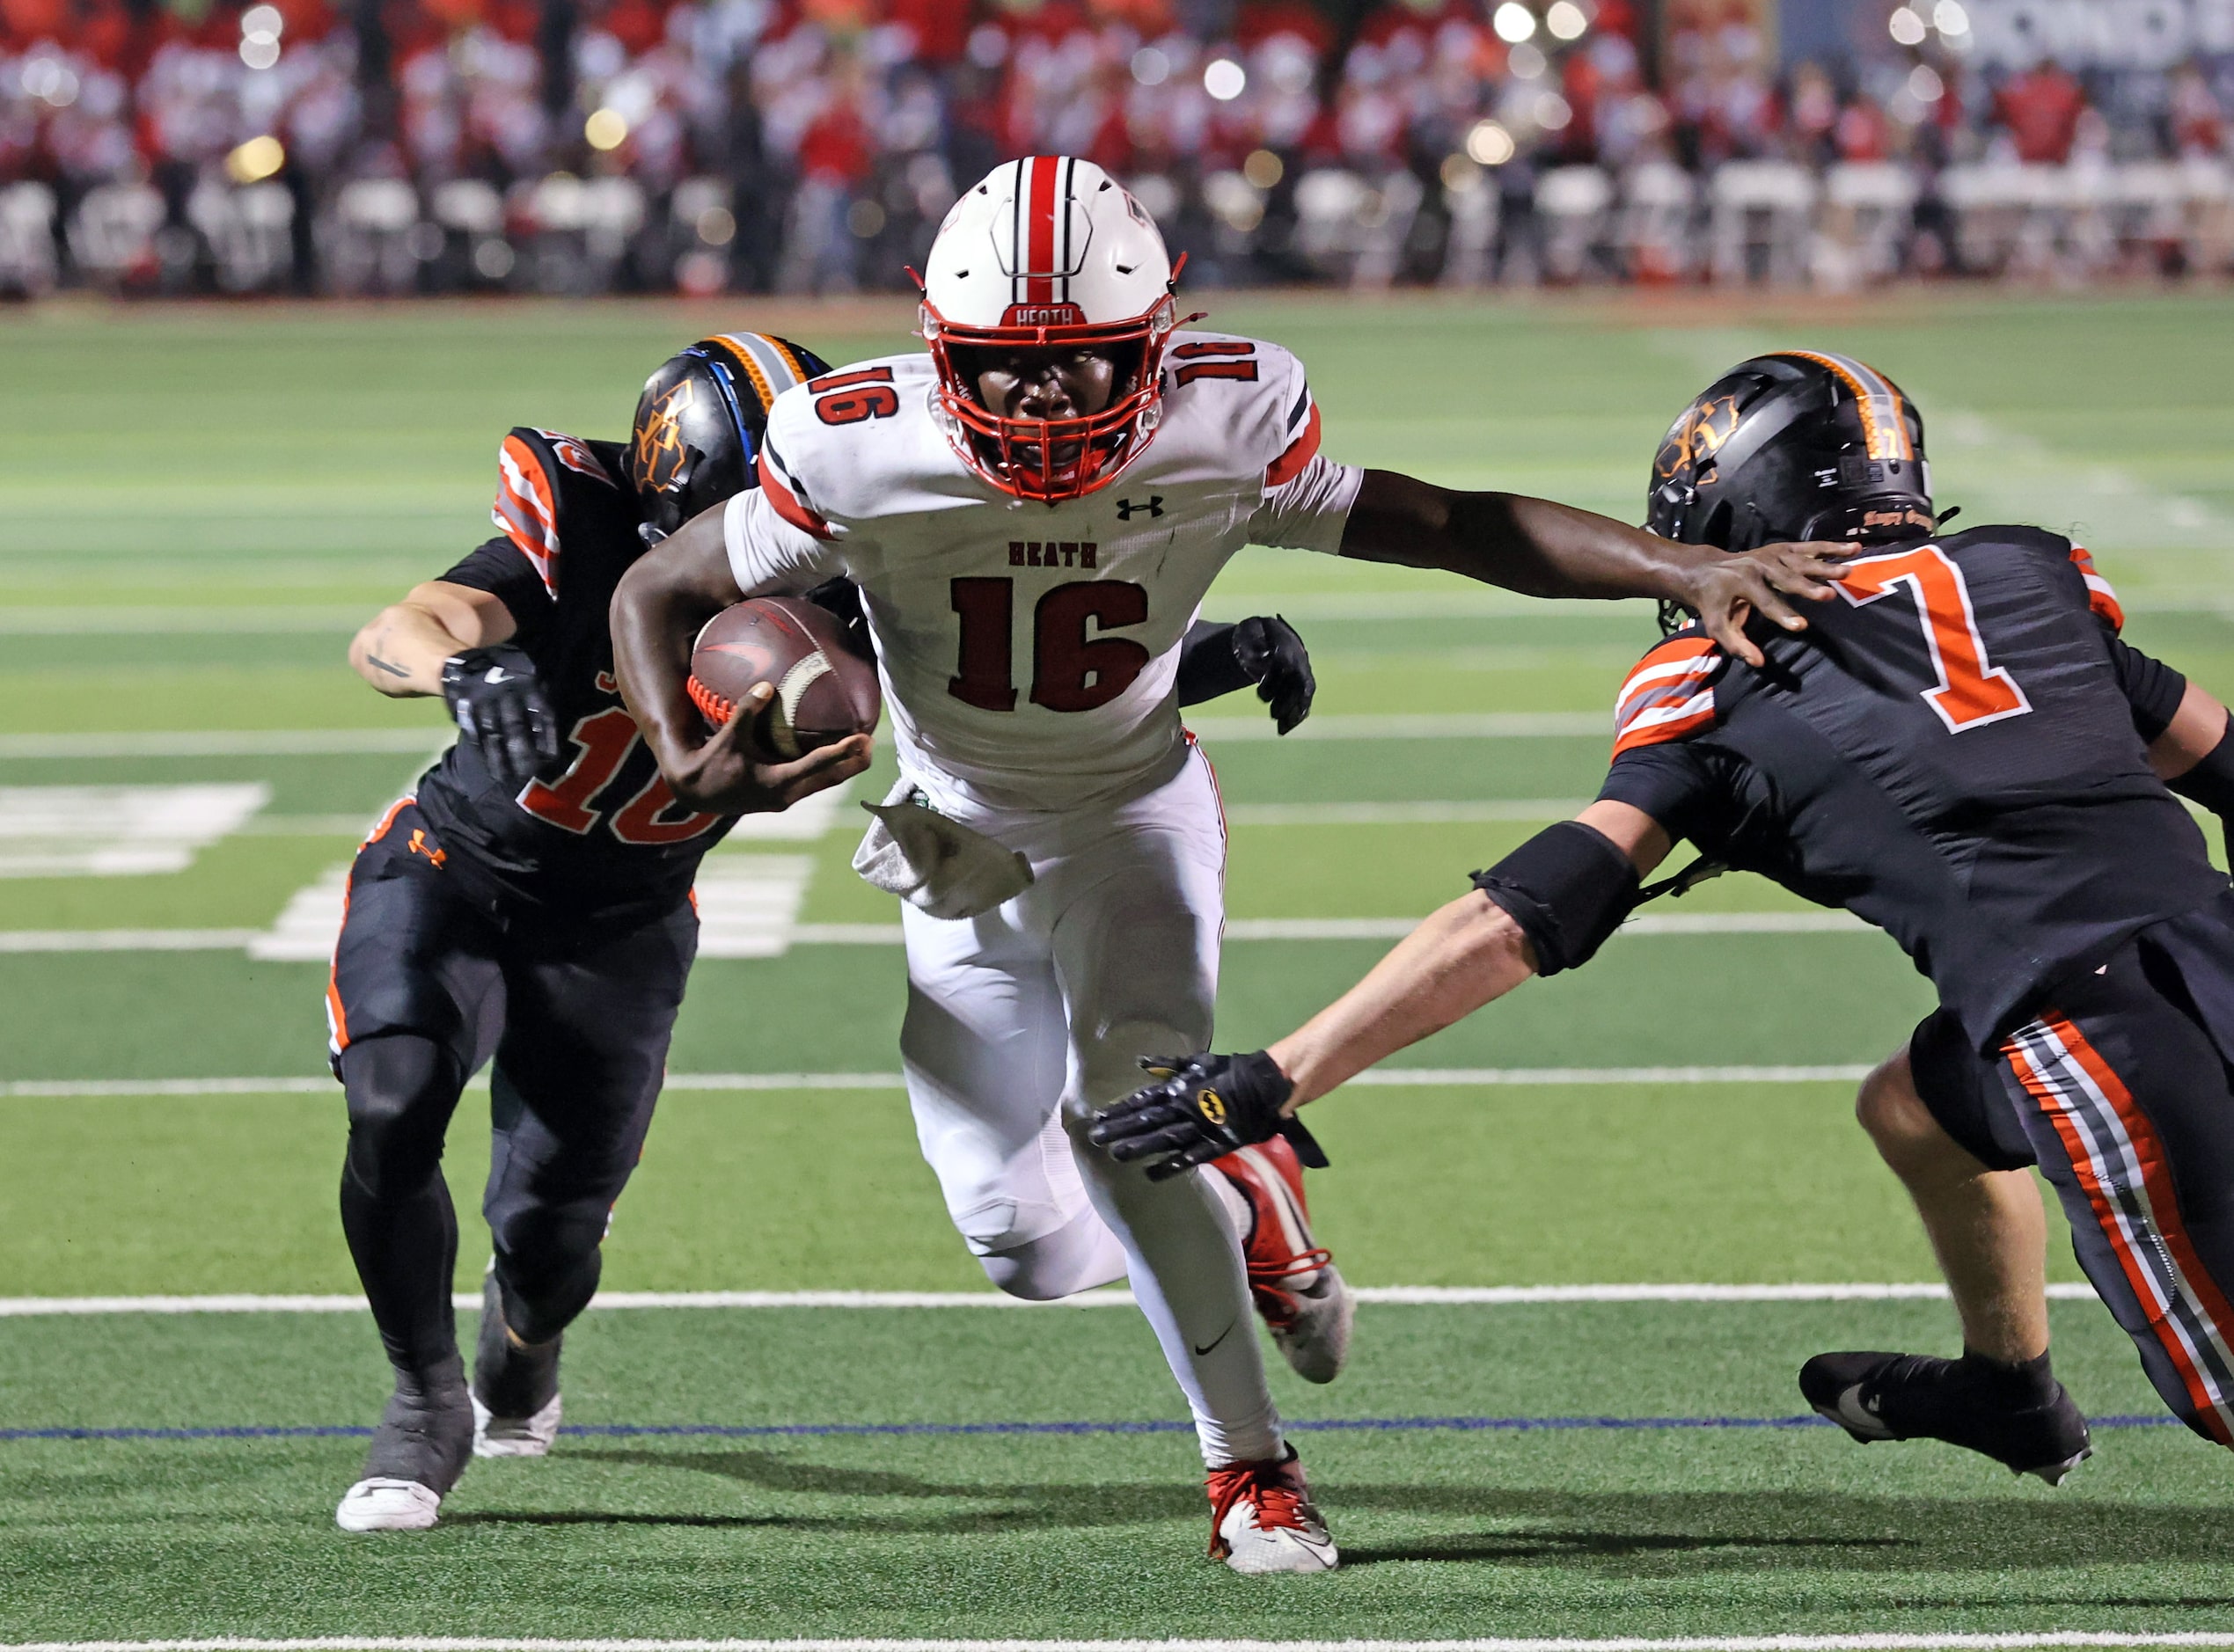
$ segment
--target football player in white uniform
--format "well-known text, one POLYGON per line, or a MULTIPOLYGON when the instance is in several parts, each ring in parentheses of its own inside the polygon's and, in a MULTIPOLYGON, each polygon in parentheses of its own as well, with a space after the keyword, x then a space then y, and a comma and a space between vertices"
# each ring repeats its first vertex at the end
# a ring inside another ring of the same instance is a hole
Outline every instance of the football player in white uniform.
POLYGON ((1539 596, 1665 598, 1688 604, 1735 653, 1748 609, 1801 625, 1777 594, 1828 596, 1833 549, 1774 545, 1747 559, 1672 543, 1582 511, 1506 494, 1457 494, 1408 478, 1337 464, 1319 452, 1320 417, 1297 358, 1272 343, 1180 329, 1174 269, 1149 215, 1093 164, 1036 156, 1000 166, 953 208, 930 252, 921 316, 928 352, 864 362, 783 393, 758 457, 761 486, 697 519, 633 567, 614 598, 615 662, 626 699, 678 799, 715 809, 750 772, 737 720, 710 738, 685 690, 692 636, 708 616, 747 596, 799 591, 840 574, 860 586, 873 630, 904 782, 893 805, 946 834, 903 915, 911 988, 901 1049, 919 1137, 956 1224, 997 1285, 1022 1297, 1058 1297, 1128 1276, 1191 1407, 1208 1473, 1214 1554, 1242 1572, 1323 1570, 1337 1557, 1276 1413, 1248 1320, 1252 1290, 1291 1363, 1321 1381, 1335 1374, 1348 1334, 1350 1297, 1307 1228, 1293 1148, 1278 1138, 1213 1174, 1151 1182, 1085 1141, 1092 1111, 1132 1090, 1146 1060, 1207 1046, 1219 961, 1226 834, 1210 765, 1178 718, 1175 678, 1180 642, 1224 562, 1248 543, 1437 567, 1539 596))

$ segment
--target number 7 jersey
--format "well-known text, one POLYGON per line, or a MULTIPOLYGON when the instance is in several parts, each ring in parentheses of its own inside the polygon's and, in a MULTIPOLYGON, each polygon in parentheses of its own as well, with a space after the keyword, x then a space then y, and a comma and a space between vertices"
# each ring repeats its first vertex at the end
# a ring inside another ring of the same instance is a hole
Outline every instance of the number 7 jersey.
POLYGON ((1615 761, 1600 797, 1630 803, 1726 865, 1767 874, 1812 902, 1846 908, 1893 935, 1982 1047, 2054 980, 2096 963, 2138 930, 2216 898, 2227 887, 2184 808, 2152 774, 2112 651, 2121 614, 2084 550, 2034 528, 1985 527, 1947 538, 1857 554, 1836 599, 1810 607, 1806 632, 1764 637, 1765 669, 1746 669, 1694 632, 1666 639, 1632 669, 1616 701, 1615 761))
POLYGON ((930 357, 913 354, 866 363, 786 391, 774 403, 759 461, 760 487, 731 500, 724 520, 732 571, 744 593, 799 592, 841 574, 862 590, 904 770, 946 811, 1070 808, 1133 797, 1170 778, 1185 756, 1175 687, 1179 644, 1220 568, 1247 542, 1336 552, 1360 473, 1319 455, 1319 415, 1297 359, 1276 345, 1221 335, 1179 333, 1168 354, 1161 423, 1130 464, 1093 494, 1052 506, 1011 498, 965 465, 940 409, 930 357))

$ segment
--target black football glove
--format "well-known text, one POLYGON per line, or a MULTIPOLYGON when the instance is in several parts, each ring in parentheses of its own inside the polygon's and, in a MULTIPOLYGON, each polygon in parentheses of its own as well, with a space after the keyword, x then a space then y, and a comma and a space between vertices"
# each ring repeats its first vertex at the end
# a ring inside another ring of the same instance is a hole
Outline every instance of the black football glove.
POLYGON ((509 644, 465 650, 443 662, 442 678, 444 698, 464 739, 475 746, 493 777, 515 793, 535 777, 541 767, 559 757, 560 744, 556 722, 540 687, 535 664, 523 650, 509 644))
POLYGON ((1236 660, 1248 676, 1257 684, 1257 696, 1270 705, 1279 735, 1286 735, 1308 717, 1315 691, 1315 680, 1306 646, 1296 630, 1280 616, 1256 616, 1241 620, 1234 629, 1233 646, 1236 660))
POLYGON ((1266 1052, 1260 1051, 1243 1055, 1144 1057, 1139 1064, 1161 1080, 1096 1113, 1088 1138, 1124 1164, 1149 1159, 1148 1179, 1160 1181, 1279 1134, 1288 1137, 1305 1166, 1325 1167, 1326 1157, 1300 1122, 1280 1114, 1294 1086, 1266 1052))

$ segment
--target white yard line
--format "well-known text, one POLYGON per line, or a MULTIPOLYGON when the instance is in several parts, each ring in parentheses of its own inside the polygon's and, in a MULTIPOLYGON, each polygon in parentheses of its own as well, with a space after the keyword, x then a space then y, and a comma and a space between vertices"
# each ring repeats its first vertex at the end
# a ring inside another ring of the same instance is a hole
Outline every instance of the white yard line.
MULTIPOLYGON (((1857 1083, 1872 1069, 1866 1064, 1828 1064, 1551 1068, 1378 1069, 1359 1075, 1348 1083, 1366 1087, 1430 1087, 1857 1083)), ((333 1082, 326 1077, 292 1076, 0 1080, 0 1100, 337 1093, 333 1082)), ((672 1091, 756 1092, 901 1090, 905 1078, 898 1072, 795 1072, 668 1074, 664 1088, 672 1091)), ((486 1088, 485 1074, 469 1082, 469 1087, 486 1088)))
POLYGON ((450 743, 453 731, 447 727, 391 727, 349 729, 49 733, 0 735, 0 759, 50 759, 351 755, 403 753, 430 755, 450 743))
MULTIPOLYGON (((1609 712, 1536 712, 1519 713, 1382 714, 1322 713, 1314 715, 1285 738, 1293 741, 1578 737, 1612 738, 1611 716, 1609 712)), ((1263 742, 1283 738, 1269 717, 1259 716, 1189 718, 1188 727, 1210 742, 1263 742)))
POLYGON ((262 808, 270 797, 270 786, 260 781, 160 786, 0 786, 0 878, 143 875, 183 872, 198 852, 231 833, 262 808))
POLYGON ((1224 812, 1229 826, 1367 826, 1556 821, 1573 816, 1587 805, 1587 798, 1393 802, 1273 804, 1227 804, 1224 812))
POLYGON ((0 610, 0 635, 93 636, 220 633, 228 634, 352 633, 371 615, 370 607, 250 605, 232 606, 18 606, 0 610))
MULTIPOLYGON (((797 946, 900 947, 905 934, 898 924, 797 924, 789 920, 802 901, 811 865, 803 857, 717 856, 709 859, 698 884, 702 926, 699 956, 710 958, 779 957, 797 946)), ((345 867, 335 867, 295 895, 271 930, 123 930, 0 931, 0 954, 247 949, 253 957, 273 961, 323 961, 331 954, 339 930, 345 867)), ((1871 934, 1870 926, 1842 910, 1750 913, 1668 913, 1630 919, 1618 933, 1635 937, 1810 933, 1871 934)), ((1417 927, 1417 917, 1228 920, 1223 935, 1231 943, 1400 939, 1417 927)))
POLYGON ((609 1639, 333 1636, 295 1639, 216 1638, 160 1641, 94 1641, 0 1643, 0 1652, 2020 1652, 2070 1648, 2234 1648, 2234 1631, 2144 1632, 2057 1630, 2042 1632, 1922 1634, 1908 1633, 1705 1637, 1496 1638, 1426 1640, 1274 1641, 1259 1639, 1002 1640, 904 1638, 851 1639, 609 1639))
MULTIPOLYGON (((1662 1283, 1458 1287, 1359 1287, 1353 1292, 1361 1303, 1407 1306, 1522 1306, 1551 1305, 1827 1303, 1947 1299, 1945 1285, 1929 1283, 1832 1283, 1748 1284, 1662 1283)), ((850 1290, 605 1291, 593 1298, 593 1310, 917 1310, 1124 1307, 1135 1304, 1132 1292, 1104 1288, 1052 1302, 1027 1301, 994 1291, 853 1291, 850 1290)), ((363 1297, 354 1295, 220 1294, 206 1295, 0 1298, 0 1318, 77 1317, 129 1314, 355 1312, 366 1310, 363 1297)), ((2094 1293, 2085 1283, 2058 1282, 2046 1287, 2051 1300, 2090 1300, 2094 1293)), ((456 1308, 477 1310, 481 1297, 477 1292, 455 1295, 456 1308)))

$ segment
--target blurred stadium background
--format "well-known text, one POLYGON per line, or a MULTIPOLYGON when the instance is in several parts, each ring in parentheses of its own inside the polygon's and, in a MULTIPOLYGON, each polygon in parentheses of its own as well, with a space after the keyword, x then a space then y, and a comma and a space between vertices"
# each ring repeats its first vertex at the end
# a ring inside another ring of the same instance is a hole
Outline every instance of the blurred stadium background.
POLYGON ((955 194, 999 159, 1036 150, 1088 155, 1126 179, 1162 223, 1198 286, 1756 281, 1848 289, 1906 275, 2044 280, 2225 275, 2234 255, 2227 115, 2234 107, 2234 0, 0 0, 0 293, 84 288, 133 293, 830 292, 900 288, 955 194))

